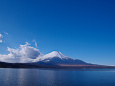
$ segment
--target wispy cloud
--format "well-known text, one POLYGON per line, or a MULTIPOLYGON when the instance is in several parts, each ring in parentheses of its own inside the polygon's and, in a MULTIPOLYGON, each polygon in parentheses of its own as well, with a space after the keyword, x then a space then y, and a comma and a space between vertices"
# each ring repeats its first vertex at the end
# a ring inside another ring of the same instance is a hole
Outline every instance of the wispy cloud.
POLYGON ((3 36, 4 35, 0 34, 0 43, 2 43, 2 40, 3 36))
POLYGON ((42 56, 39 50, 40 49, 37 49, 28 45, 30 45, 27 41, 25 45, 19 45, 21 46, 17 49, 13 49, 8 47, 7 48, 10 53, 6 55, 1 55, 0 53, 0 61, 6 62, 17 63, 22 63, 31 62, 35 62, 40 58, 38 57, 42 56))
POLYGON ((37 42, 34 40, 31 42, 35 42, 35 46, 37 47, 37 42))
POLYGON ((9 34, 7 32, 3 32, 7 35, 9 34))

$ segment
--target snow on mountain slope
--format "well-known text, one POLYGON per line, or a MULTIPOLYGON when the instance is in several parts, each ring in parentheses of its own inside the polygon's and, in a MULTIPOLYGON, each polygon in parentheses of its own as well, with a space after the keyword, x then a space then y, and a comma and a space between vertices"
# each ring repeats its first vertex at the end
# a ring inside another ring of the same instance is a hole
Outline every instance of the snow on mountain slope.
POLYGON ((64 59, 70 59, 70 57, 66 56, 60 52, 58 51, 54 51, 50 53, 43 56, 43 59, 46 59, 51 58, 49 59, 56 57, 57 57, 63 60, 64 59))

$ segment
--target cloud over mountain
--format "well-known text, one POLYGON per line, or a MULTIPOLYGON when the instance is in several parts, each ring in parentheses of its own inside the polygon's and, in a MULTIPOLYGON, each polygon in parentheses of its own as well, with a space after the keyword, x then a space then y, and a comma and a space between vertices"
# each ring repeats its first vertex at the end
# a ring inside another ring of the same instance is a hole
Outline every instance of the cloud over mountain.
POLYGON ((17 49, 13 49, 8 47, 7 48, 10 53, 7 55, 1 55, 0 53, 0 61, 7 62, 15 63, 19 62, 20 63, 33 62, 37 60, 41 55, 40 51, 38 51, 40 50, 33 47, 29 46, 30 44, 26 42, 26 44, 24 45, 19 45, 21 46, 17 49))

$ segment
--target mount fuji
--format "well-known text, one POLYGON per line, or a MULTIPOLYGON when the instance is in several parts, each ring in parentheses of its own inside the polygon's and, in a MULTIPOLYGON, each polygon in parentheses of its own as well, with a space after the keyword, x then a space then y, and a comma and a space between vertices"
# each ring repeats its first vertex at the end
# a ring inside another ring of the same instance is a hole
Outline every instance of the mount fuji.
POLYGON ((54 51, 50 53, 45 55, 41 58, 39 60, 37 63, 44 63, 49 64, 62 65, 89 65, 89 64, 83 61, 78 59, 74 59, 67 56, 58 51, 54 51))

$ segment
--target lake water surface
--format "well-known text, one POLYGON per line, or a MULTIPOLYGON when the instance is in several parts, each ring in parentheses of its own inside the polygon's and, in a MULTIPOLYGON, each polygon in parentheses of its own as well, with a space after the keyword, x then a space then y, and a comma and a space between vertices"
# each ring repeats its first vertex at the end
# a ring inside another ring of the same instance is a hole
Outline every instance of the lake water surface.
POLYGON ((18 69, 4 68, 0 68, 0 86, 115 86, 115 70, 108 70, 104 71, 102 70, 94 71, 96 70, 91 71, 87 70, 88 71, 76 70, 64 70, 48 69, 46 70, 42 69, 18 69))

